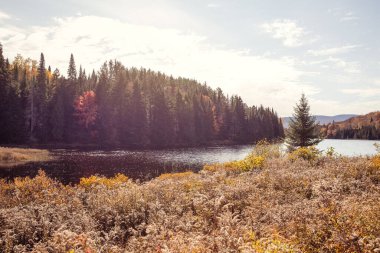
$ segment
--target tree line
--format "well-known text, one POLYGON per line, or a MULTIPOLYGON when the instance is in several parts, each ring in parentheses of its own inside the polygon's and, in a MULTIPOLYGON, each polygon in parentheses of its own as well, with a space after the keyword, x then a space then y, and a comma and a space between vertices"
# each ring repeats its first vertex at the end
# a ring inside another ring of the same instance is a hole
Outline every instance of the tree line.
POLYGON ((183 78, 177 78, 142 68, 127 68, 115 60, 104 63, 98 72, 93 71, 88 74, 80 65, 78 73, 73 55, 71 55, 66 77, 62 75, 58 69, 53 70, 46 64, 43 52, 39 61, 25 59, 19 55, 11 62, 3 56, 2 46, 0 44, 0 143, 48 143, 89 144, 136 147, 160 147, 205 145, 213 143, 251 143, 265 138, 269 140, 283 138, 284 132, 281 120, 273 109, 260 106, 247 106, 239 96, 226 96, 220 88, 213 89, 194 80, 183 78))
POLYGON ((380 138, 380 128, 375 126, 376 125, 367 125, 356 128, 354 128, 350 126, 343 128, 335 127, 334 124, 330 124, 332 125, 322 127, 322 130, 326 137, 326 138, 333 139, 354 139, 375 140, 379 140, 380 138))

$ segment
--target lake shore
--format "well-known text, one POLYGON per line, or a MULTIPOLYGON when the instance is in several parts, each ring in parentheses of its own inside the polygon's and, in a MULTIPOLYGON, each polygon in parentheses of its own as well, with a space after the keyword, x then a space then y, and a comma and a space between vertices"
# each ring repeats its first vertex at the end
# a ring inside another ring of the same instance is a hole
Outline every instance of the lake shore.
POLYGON ((10 167, 25 164, 31 162, 37 162, 48 161, 52 159, 52 156, 51 156, 49 151, 44 149, 19 148, 4 147, 0 147, 0 168, 3 167, 10 167))
POLYGON ((71 252, 240 252, 373 252, 380 247, 380 207, 377 202, 380 197, 380 160, 358 157, 321 156, 310 154, 305 161, 302 153, 290 156, 269 155, 263 150, 241 161, 205 166, 200 173, 187 172, 162 175, 152 180, 141 183, 133 181, 122 175, 109 178, 97 176, 82 178, 79 184, 65 186, 51 179, 41 172, 34 178, 20 178, 12 182, 1 181, 0 194, 0 251, 71 252))

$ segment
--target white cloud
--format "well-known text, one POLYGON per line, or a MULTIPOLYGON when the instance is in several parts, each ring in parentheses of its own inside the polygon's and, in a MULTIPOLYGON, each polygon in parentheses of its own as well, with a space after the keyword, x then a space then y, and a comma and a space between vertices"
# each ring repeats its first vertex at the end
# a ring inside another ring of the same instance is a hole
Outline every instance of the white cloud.
POLYGON ((339 54, 343 54, 351 51, 361 46, 359 45, 345 45, 345 46, 329 48, 316 50, 307 50, 308 54, 315 56, 330 56, 339 54))
POLYGON ((0 20, 10 19, 12 17, 10 15, 4 12, 3 13, 0 9, 0 20))
POLYGON ((329 13, 338 18, 340 22, 345 22, 359 20, 359 17, 355 15, 356 14, 352 11, 346 11, 343 9, 337 8, 333 8, 335 9, 328 9, 328 13, 329 13))
POLYGON ((321 65, 322 68, 326 68, 345 71, 343 72, 351 74, 356 74, 361 73, 360 65, 358 62, 352 61, 347 61, 340 58, 330 56, 326 59, 318 61, 309 62, 308 64, 313 65, 317 64, 321 65))
POLYGON ((51 26, 33 27, 22 30, 11 27, 2 28, 6 33, 0 32, 0 40, 3 41, 5 54, 13 58, 18 52, 27 57, 38 59, 40 51, 44 52, 47 63, 60 69, 62 73, 66 72, 70 53, 74 54, 77 65, 81 64, 87 68, 87 72, 93 68, 98 69, 102 62, 111 59, 118 59, 127 66, 144 67, 176 76, 182 76, 206 82, 213 87, 220 86, 227 94, 240 94, 248 104, 272 106, 281 114, 286 114, 292 110, 293 102, 292 96, 299 94, 303 91, 310 94, 318 91, 309 84, 300 84, 300 78, 305 74, 297 68, 295 59, 257 55, 252 55, 246 50, 234 50, 210 44, 205 37, 190 33, 185 33, 171 29, 162 29, 145 25, 135 25, 108 18, 93 16, 77 16, 66 18, 56 18, 51 26))
POLYGON ((361 72, 360 68, 359 63, 351 61, 346 61, 339 58, 337 58, 331 57, 327 60, 331 62, 336 66, 334 67, 340 68, 347 73, 356 74, 361 72))
POLYGON ((219 8, 220 6, 220 4, 214 3, 211 3, 207 4, 207 7, 212 8, 219 8))
POLYGON ((278 19, 270 23, 265 23, 261 25, 261 28, 267 33, 271 34, 273 38, 282 40, 284 46, 291 47, 297 47, 311 42, 312 40, 309 38, 307 38, 308 32, 303 28, 299 26, 296 21, 285 19, 282 20, 278 19))
POLYGON ((375 99, 376 100, 353 100, 348 103, 343 103, 339 101, 334 100, 318 99, 310 99, 310 104, 313 114, 317 114, 313 110, 314 108, 318 108, 318 114, 325 115, 329 115, 348 114, 352 113, 357 114, 366 114, 373 111, 378 110, 375 108, 380 108, 380 101, 375 99))
POLYGON ((377 96, 380 95, 380 88, 372 87, 367 87, 365 88, 360 88, 346 89, 342 89, 341 92, 343 92, 345 94, 350 94, 355 95, 366 98, 371 97, 377 96))
POLYGON ((359 17, 355 15, 352 11, 348 11, 350 12, 346 12, 340 19, 341 22, 352 21, 358 20, 359 18, 359 17))

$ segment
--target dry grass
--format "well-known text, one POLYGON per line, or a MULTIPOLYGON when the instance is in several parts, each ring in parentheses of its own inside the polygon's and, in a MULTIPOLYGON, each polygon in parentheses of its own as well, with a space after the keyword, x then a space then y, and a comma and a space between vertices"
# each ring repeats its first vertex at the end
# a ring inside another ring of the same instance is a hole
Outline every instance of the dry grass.
POLYGON ((0 147, 0 167, 5 166, 11 166, 18 165, 30 162, 42 161, 46 161, 51 159, 51 155, 50 157, 49 151, 40 149, 32 149, 14 148, 0 147))
POLYGON ((135 183, 120 174, 112 178, 94 177, 83 179, 79 185, 65 186, 49 178, 42 172, 36 177, 17 179, 13 182, 0 181, 0 252, 174 252, 318 252, 380 252, 380 170, 375 165, 376 160, 364 158, 318 157, 312 162, 302 159, 267 156, 262 167, 239 173, 228 169, 204 170, 199 173, 183 173, 162 176, 145 183, 135 183))

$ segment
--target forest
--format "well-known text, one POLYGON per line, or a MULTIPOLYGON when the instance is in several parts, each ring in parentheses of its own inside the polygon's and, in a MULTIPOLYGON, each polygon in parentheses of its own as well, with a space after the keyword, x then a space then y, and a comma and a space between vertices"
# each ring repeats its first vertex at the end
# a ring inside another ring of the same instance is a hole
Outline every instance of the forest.
POLYGON ((380 140, 380 112, 372 112, 365 115, 356 116, 344 121, 340 122, 334 122, 326 125, 322 125, 321 128, 322 134, 328 138, 335 139, 357 139, 376 140, 380 140))
POLYGON ((273 109, 262 106, 247 106, 238 95, 226 96, 220 88, 213 89, 194 80, 183 78, 176 78, 144 68, 127 68, 116 60, 105 62, 97 72, 87 73, 81 65, 78 72, 72 53, 69 61, 67 75, 63 76, 58 69, 53 70, 46 63, 42 52, 39 62, 19 55, 11 62, 4 57, 2 47, 0 44, 0 144, 91 144, 103 146, 148 147, 167 147, 215 144, 239 144, 252 143, 262 139, 274 140, 285 136, 281 120, 273 109))

